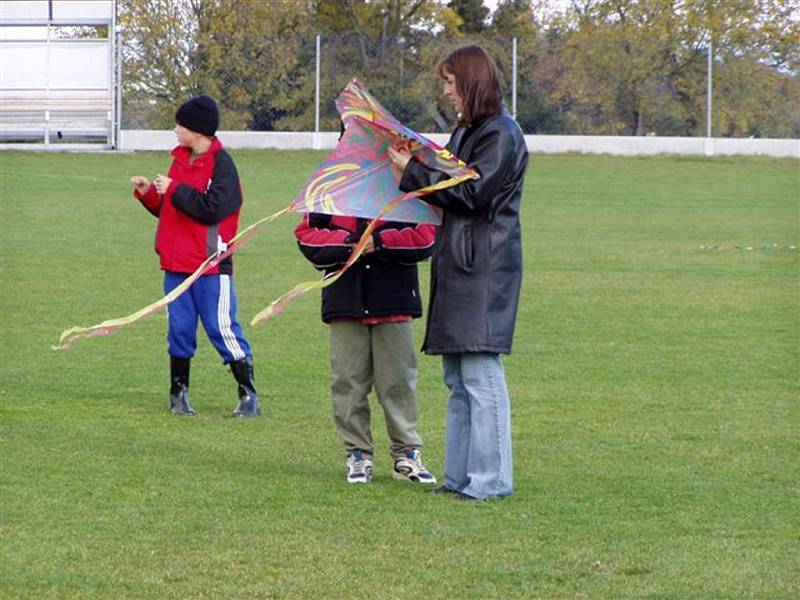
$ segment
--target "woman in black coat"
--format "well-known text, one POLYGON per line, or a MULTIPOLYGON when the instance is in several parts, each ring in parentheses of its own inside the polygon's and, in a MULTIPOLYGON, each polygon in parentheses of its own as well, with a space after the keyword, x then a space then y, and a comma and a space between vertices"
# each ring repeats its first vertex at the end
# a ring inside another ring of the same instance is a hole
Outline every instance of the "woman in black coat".
MULTIPOLYGON (((446 147, 479 173, 480 178, 425 196, 425 200, 444 209, 432 261, 431 286, 424 352, 443 356, 444 378, 450 392, 447 409, 447 430, 444 485, 434 491, 456 493, 460 499, 479 500, 512 494, 513 478, 510 424, 510 403, 500 354, 510 354, 522 279, 522 258, 519 213, 521 192, 529 156, 521 129, 502 106, 502 94, 495 66, 482 47, 472 45, 456 49, 439 64, 438 73, 444 83, 444 92, 458 112, 458 125, 446 147)), ((409 192, 432 184, 448 176, 428 168, 399 146, 389 150, 390 159, 401 173, 400 189, 409 192)))

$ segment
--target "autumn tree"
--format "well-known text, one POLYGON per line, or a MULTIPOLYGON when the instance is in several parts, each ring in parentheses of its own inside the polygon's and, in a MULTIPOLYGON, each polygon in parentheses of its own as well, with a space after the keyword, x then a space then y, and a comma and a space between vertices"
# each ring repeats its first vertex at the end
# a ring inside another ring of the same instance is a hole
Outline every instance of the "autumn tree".
POLYGON ((529 38, 535 36, 539 27, 535 19, 532 0, 499 0, 491 19, 490 31, 495 34, 529 38))
MULTIPOLYGON (((447 126, 436 108, 425 100, 430 94, 419 93, 429 84, 434 87, 435 81, 432 71, 439 54, 431 48, 436 45, 437 34, 446 35, 456 29, 460 22, 457 16, 444 4, 431 0, 313 0, 312 5, 316 28, 322 40, 321 107, 321 129, 338 130, 338 118, 333 101, 349 79, 356 77, 363 80, 380 101, 399 118, 413 126, 423 128, 438 121, 441 127, 447 126)), ((281 122, 290 129, 314 111, 314 105, 309 102, 304 113, 281 122)))
POLYGON ((484 5, 482 0, 451 0, 448 4, 450 8, 460 19, 459 32, 470 34, 480 33, 486 29, 486 21, 491 11, 484 5))
POLYGON ((168 127, 174 115, 175 108, 193 88, 193 72, 197 25, 187 3, 150 0, 124 0, 118 4, 123 58, 123 108, 124 126, 168 127))
POLYGON ((150 0, 119 0, 124 62, 124 126, 170 127, 176 106, 192 94, 209 93, 219 100, 224 128, 306 130, 313 128, 315 105, 315 35, 322 36, 321 129, 337 130, 338 118, 333 101, 350 77, 360 77, 388 109, 417 130, 446 131, 454 119, 435 73, 436 63, 459 44, 481 43, 497 62, 509 105, 512 78, 511 39, 518 39, 517 117, 526 132, 619 134, 704 135, 705 127, 706 60, 708 44, 714 45, 714 133, 718 135, 793 136, 800 135, 800 39, 796 1, 782 0, 572 0, 565 14, 554 9, 561 0, 500 0, 491 16, 481 0, 150 0))
POLYGON ((720 0, 703 3, 696 0, 694 16, 703 35, 712 43, 714 50, 713 134, 723 136, 800 137, 800 12, 793 0, 750 0, 746 1, 720 0))
POLYGON ((573 0, 560 25, 564 34, 564 71, 552 97, 561 104, 569 126, 582 133, 626 134, 641 135, 650 132, 666 135, 702 135, 705 121, 706 55, 709 42, 713 43, 717 57, 714 75, 721 95, 715 97, 716 119, 725 119, 727 107, 738 105, 738 118, 717 125, 715 131, 732 135, 755 132, 742 111, 761 114, 780 108, 773 102, 755 102, 743 92, 736 97, 735 87, 725 83, 728 77, 746 70, 755 81, 773 80, 767 87, 773 91, 798 78, 786 66, 796 63, 796 54, 800 44, 797 35, 797 22, 790 0, 573 0))
POLYGON ((254 128, 269 129, 290 110, 292 92, 307 84, 308 65, 301 65, 303 45, 308 45, 309 15, 306 3, 277 0, 246 1, 224 0, 122 0, 119 5, 123 39, 125 116, 127 121, 146 118, 151 127, 171 126, 176 106, 190 95, 208 93, 219 101, 223 126, 230 129, 254 128))
MULTIPOLYGON (((552 100, 547 87, 546 74, 552 65, 553 57, 545 26, 544 16, 550 7, 545 0, 500 0, 493 14, 487 32, 508 40, 517 38, 517 120, 525 133, 552 133, 559 132, 561 125, 557 106, 552 100)), ((508 74, 508 87, 506 96, 510 110, 512 100, 510 87, 512 74, 508 74)), ((499 59, 501 66, 506 61, 499 59)))
POLYGON ((653 0, 646 2, 631 0, 602 0, 594 2, 586 0, 574 3, 565 18, 571 21, 572 29, 567 35, 564 46, 565 72, 556 93, 568 109, 566 119, 583 133, 624 134, 642 135, 650 131, 676 128, 687 129, 697 124, 691 101, 697 95, 691 84, 701 85, 702 54, 696 50, 697 42, 683 46, 685 30, 681 24, 675 0, 653 0), (681 74, 684 78, 682 89, 676 89, 681 74))

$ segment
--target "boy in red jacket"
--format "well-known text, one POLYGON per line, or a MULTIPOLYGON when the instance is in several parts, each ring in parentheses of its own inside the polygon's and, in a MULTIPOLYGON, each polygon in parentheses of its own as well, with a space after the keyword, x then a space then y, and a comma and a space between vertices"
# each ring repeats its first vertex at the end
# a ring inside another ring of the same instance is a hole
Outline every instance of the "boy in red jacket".
MULTIPOLYGON (((224 249, 237 232, 242 196, 237 170, 232 159, 215 135, 219 122, 219 112, 215 101, 206 95, 185 101, 177 110, 175 131, 179 145, 172 152, 174 159, 167 176, 158 175, 152 183, 144 176, 131 177, 135 197, 159 220, 156 238, 156 249, 164 275, 164 292, 168 293, 179 285, 210 256, 224 249)), ((196 415, 188 396, 190 362, 196 350, 197 321, 201 320, 210 340, 232 372, 238 384, 239 402, 232 415, 245 418, 260 415, 260 408, 254 383, 252 353, 236 317, 237 303, 232 276, 234 270, 230 256, 201 277, 168 307, 168 349, 171 375, 170 410, 174 415, 196 415)))

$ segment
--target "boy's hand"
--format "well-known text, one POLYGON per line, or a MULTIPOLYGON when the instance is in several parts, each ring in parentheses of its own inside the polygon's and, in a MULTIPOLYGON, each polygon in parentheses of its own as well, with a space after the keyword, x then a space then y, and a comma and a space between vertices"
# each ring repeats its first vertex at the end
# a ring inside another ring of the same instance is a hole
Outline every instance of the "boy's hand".
POLYGON ((368 254, 375 251, 374 241, 372 236, 371 236, 366 240, 365 245, 362 254, 368 254))
POLYGON ((169 177, 160 174, 156 176, 156 177, 153 183, 155 187, 158 194, 163 195, 166 193, 172 181, 169 177))
POLYGON ((150 182, 149 179, 143 176, 134 176, 130 178, 130 182, 134 184, 135 188, 140 194, 144 195, 147 191, 150 186, 150 182))

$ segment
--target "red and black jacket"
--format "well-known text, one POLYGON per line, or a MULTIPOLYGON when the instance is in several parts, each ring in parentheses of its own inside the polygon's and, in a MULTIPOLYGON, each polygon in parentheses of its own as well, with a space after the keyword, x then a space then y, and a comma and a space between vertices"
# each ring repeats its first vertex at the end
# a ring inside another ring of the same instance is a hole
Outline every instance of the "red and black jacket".
MULTIPOLYGON (((333 284, 322 289, 322 320, 327 323, 336 318, 368 318, 404 315, 416 318, 422 315, 422 305, 419 291, 417 262, 429 258, 432 254, 436 229, 435 225, 384 221, 380 221, 372 234, 375 251, 364 255, 333 284)), ((328 272, 340 269, 350 256, 353 245, 360 239, 369 221, 362 218, 310 213, 305 215, 294 231, 300 250, 317 269, 328 272)))
MULTIPOLYGON (((172 152, 174 159, 168 173, 172 182, 164 196, 160 196, 152 184, 145 194, 140 194, 134 189, 134 194, 151 213, 159 218, 156 240, 156 251, 160 258, 160 269, 182 273, 193 273, 206 258, 228 243, 237 233, 240 208, 243 202, 239 177, 233 161, 218 139, 214 138, 208 152, 191 161, 191 148, 178 146, 172 152)), ((206 274, 232 274, 233 268, 230 255, 216 267, 209 270, 206 274)))

